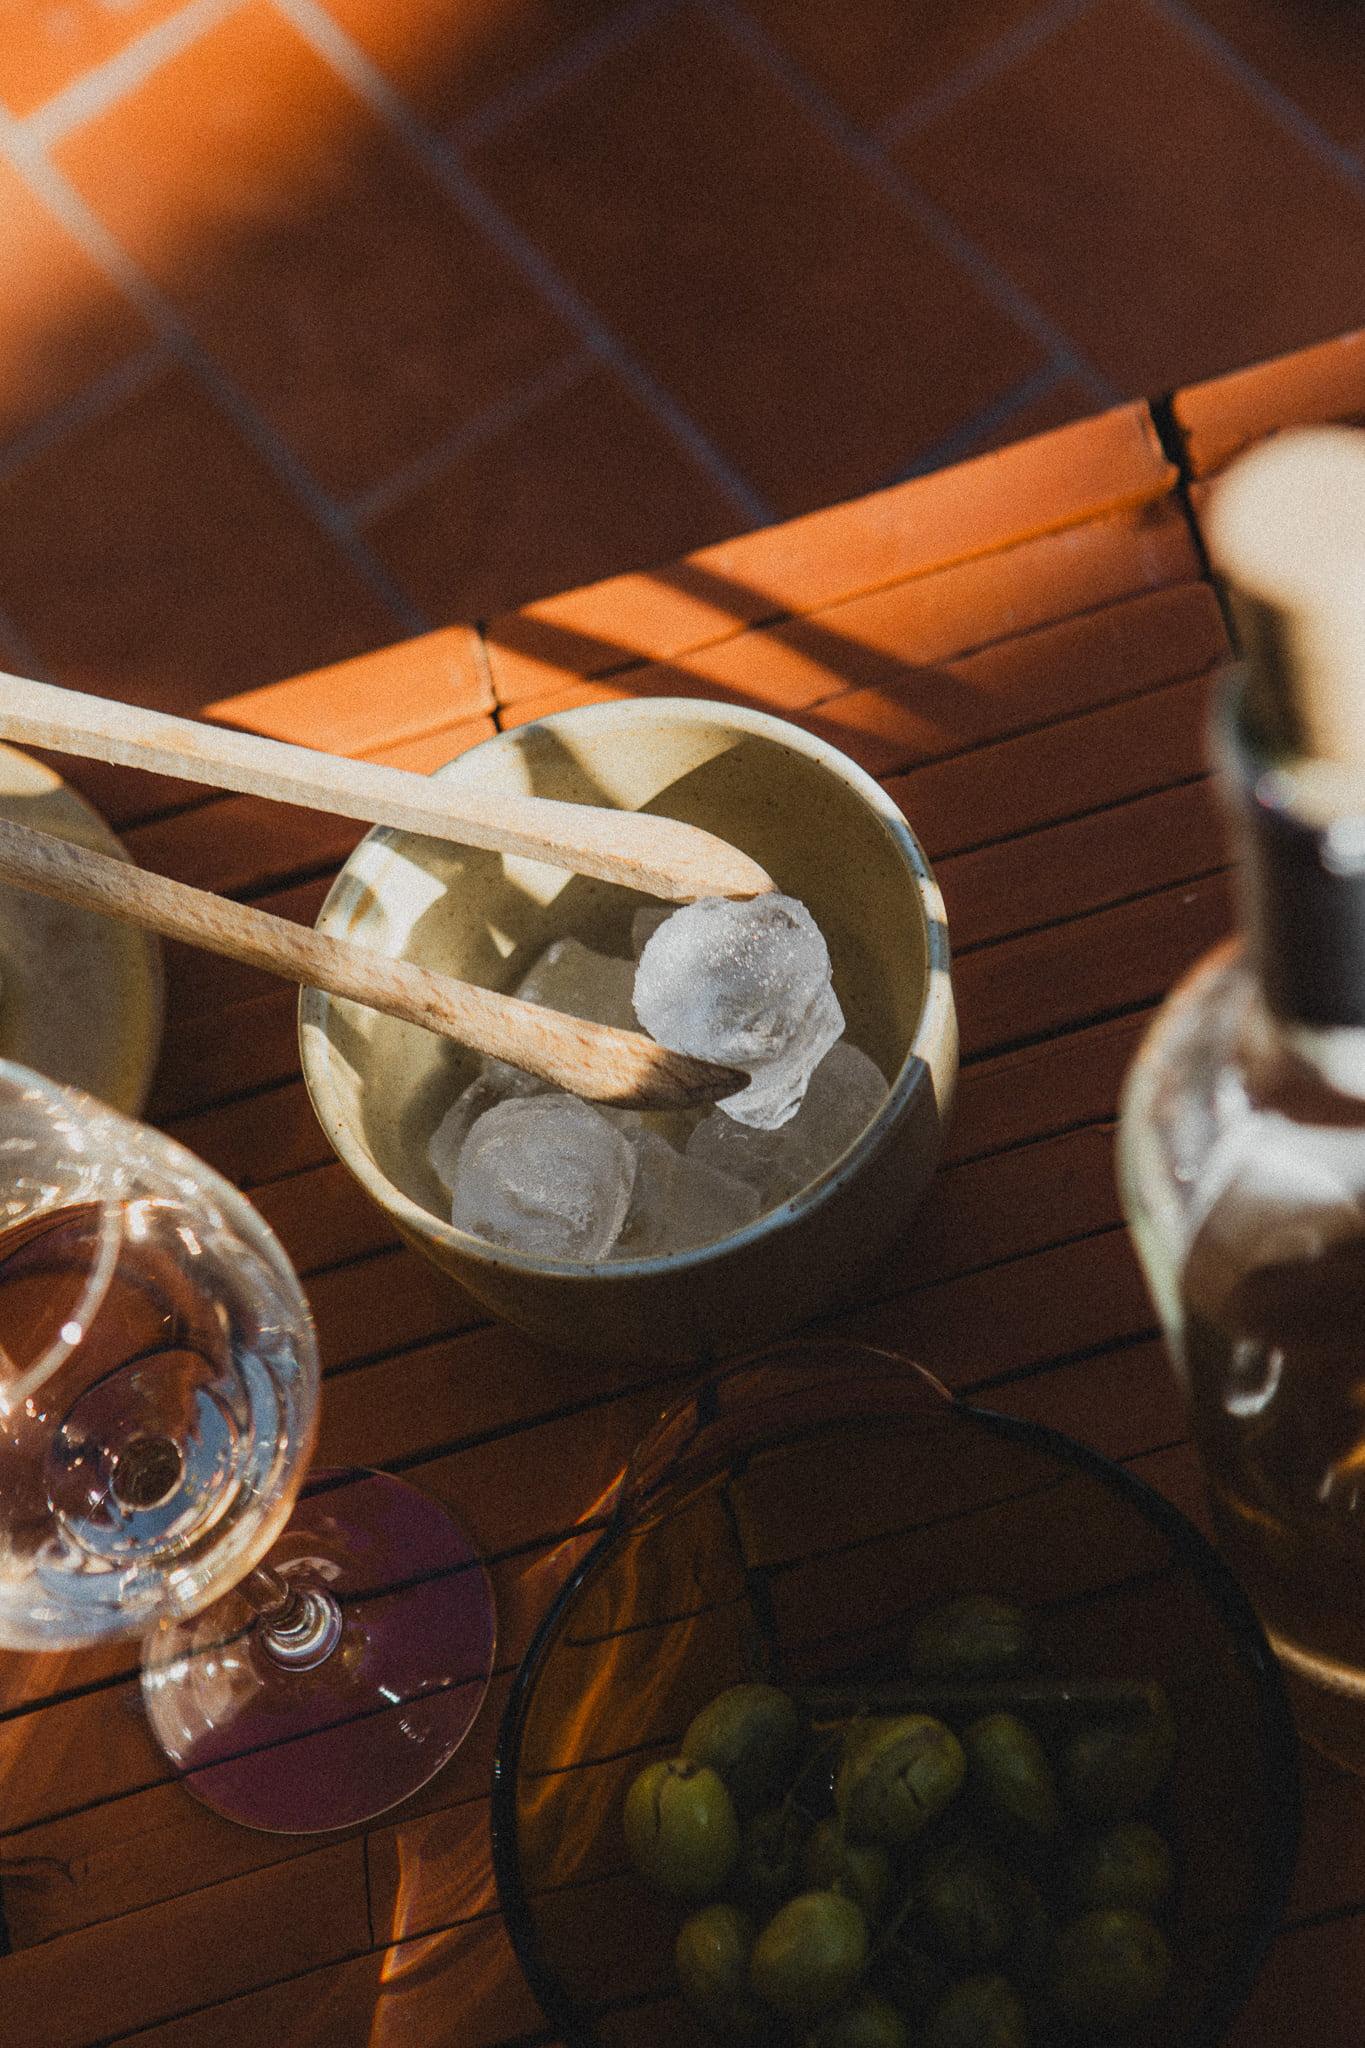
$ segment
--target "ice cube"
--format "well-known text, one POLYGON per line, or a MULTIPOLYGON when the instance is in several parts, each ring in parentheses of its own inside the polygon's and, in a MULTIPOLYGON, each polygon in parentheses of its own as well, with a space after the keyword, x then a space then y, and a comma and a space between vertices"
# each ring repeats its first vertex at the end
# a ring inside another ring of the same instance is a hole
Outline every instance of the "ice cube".
POLYGON ((687 1159, 749 1185, 767 1207, 778 1198, 772 1193, 775 1165, 781 1140, 789 1125, 776 1130, 760 1129, 737 1122, 717 1105, 698 1122, 686 1140, 685 1153, 687 1159))
POLYGON ((632 1002, 634 969, 631 961, 599 953, 571 936, 554 941, 531 967, 514 992, 523 999, 587 1020, 630 1030, 637 1028, 632 1002))
POLYGON ((636 1175, 627 1217, 614 1251, 617 1257, 650 1257, 685 1250, 723 1238, 754 1220, 760 1209, 759 1197, 751 1187, 685 1157, 657 1133, 645 1129, 635 1135, 636 1175))
POLYGON ((765 1209, 799 1192, 835 1162, 875 1116, 890 1093, 877 1064, 845 1039, 838 1041, 817 1065, 796 1114, 777 1130, 755 1130, 736 1123, 716 1108, 701 1119, 686 1143, 686 1157, 748 1182, 759 1194, 765 1209))
POLYGON ((814 1181, 846 1151, 875 1117, 887 1099, 889 1090, 882 1072, 868 1056, 844 1039, 835 1044, 815 1069, 798 1113, 781 1131, 774 1178, 774 1199, 783 1201, 814 1181))
POLYGON ((486 1111, 502 1100, 544 1092, 547 1085, 537 1077, 497 1060, 486 1060, 483 1071, 457 1096, 428 1140, 427 1157, 435 1174, 447 1191, 453 1193, 461 1149, 471 1127, 486 1111))
MULTIPOLYGON (((632 1031, 638 1029, 632 1002, 635 969, 632 962, 595 952, 574 937, 554 941, 533 964, 512 992, 522 999, 583 1019, 632 1031)), ((481 1074, 495 1085, 500 1096, 544 1091, 549 1085, 498 1059, 489 1056, 482 1062, 481 1074)))
POLYGON ((625 1136, 591 1104, 563 1093, 544 1093, 497 1102, 472 1125, 459 1152, 453 1188, 452 1221, 458 1227, 513 1250, 584 1263, 597 1263, 612 1249, 625 1220, 636 1173, 635 1154, 625 1136))
POLYGON ((745 902, 706 898, 671 915, 647 941, 635 976, 634 1005, 639 1022, 660 1044, 748 1071, 751 1085, 722 1101, 725 1115, 761 1129, 774 1129, 794 1115, 814 1068, 843 1031, 843 1015, 831 985, 828 948, 810 912, 796 899, 771 893, 745 902))

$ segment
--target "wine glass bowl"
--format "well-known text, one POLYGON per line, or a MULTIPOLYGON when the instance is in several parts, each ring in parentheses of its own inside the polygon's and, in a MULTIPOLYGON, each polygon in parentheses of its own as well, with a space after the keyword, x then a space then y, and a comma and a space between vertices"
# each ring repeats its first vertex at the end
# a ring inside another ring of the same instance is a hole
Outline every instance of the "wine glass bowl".
POLYGON ((93 1101, 0 1062, 0 1642, 19 1649, 65 1648, 117 1634, 142 1634, 161 1618, 194 1612, 249 1571, 283 1527, 313 1448, 319 1366, 310 1314, 288 1261, 262 1220, 236 1190, 182 1148, 93 1101))
POLYGON ((623 1829, 624 1794, 643 1764, 673 1756, 695 1714, 727 1686, 764 1678, 809 1703, 905 1679, 909 1632, 928 1606, 962 1595, 992 1593, 1026 1610, 1035 1640, 1036 1694, 1046 1712, 1061 1680, 1083 1700, 1162 1687, 1179 1732, 1174 1769, 1155 1814, 1174 1851, 1177 1879, 1167 1926, 1176 1971, 1161 2007, 1145 2016, 1143 2037, 1177 2048, 1207 2048, 1224 2034, 1276 1929, 1292 1869, 1298 1826, 1296 1750, 1279 1670, 1245 1598, 1204 1539, 1160 1497, 1109 1462, 1051 1431, 963 1405, 907 1362, 841 1342, 796 1345, 707 1380, 666 1415, 641 1444, 619 1488, 608 1528, 548 1614, 517 1681, 500 1733, 492 1821, 500 1897, 521 1963, 557 2037, 571 2048, 626 2048, 666 2038, 672 2048, 702 2048, 713 2037, 678 1997, 672 1945, 689 1907, 657 1896, 630 1867, 623 1829))

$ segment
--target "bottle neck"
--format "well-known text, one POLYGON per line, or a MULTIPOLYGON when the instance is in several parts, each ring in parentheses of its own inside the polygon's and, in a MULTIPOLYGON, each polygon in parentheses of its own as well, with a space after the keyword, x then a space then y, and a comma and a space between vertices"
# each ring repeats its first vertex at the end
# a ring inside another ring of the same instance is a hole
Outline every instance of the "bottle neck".
POLYGON ((1343 1093, 1365 1096, 1365 817, 1324 818, 1304 802, 1292 760, 1270 750, 1247 716, 1244 677, 1235 672, 1225 689, 1216 720, 1216 744, 1221 786, 1230 808, 1241 855, 1241 883, 1249 962, 1260 984, 1267 1010, 1289 1048, 1343 1093))

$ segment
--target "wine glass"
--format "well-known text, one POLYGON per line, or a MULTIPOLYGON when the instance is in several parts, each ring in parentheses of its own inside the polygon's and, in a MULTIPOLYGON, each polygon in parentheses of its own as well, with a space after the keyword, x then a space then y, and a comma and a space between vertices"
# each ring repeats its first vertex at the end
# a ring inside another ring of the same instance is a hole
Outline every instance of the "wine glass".
POLYGON ((464 1738, 486 1691, 495 1639, 491 1593, 478 1557, 445 1511, 403 1482, 371 1471, 321 1472, 302 1485, 316 1432, 320 1374, 311 1314, 289 1262, 264 1222, 237 1189, 179 1145, 78 1092, 0 1060, 0 1643, 24 1650, 69 1648, 128 1633, 144 1636, 143 1697, 153 1731, 192 1792, 226 1816, 253 1826, 303 1832, 371 1819, 428 1780, 464 1738))

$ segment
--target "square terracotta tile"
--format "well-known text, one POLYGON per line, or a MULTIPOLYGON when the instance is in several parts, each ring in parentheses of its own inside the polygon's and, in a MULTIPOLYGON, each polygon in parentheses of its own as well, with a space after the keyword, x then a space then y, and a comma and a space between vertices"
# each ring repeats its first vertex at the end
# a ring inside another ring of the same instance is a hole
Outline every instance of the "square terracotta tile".
POLYGON ((946 7, 931 0, 860 0, 854 9, 812 6, 809 0, 748 0, 748 10, 819 86, 833 98, 847 116, 870 129, 931 98, 981 62, 1049 9, 1037 0, 974 0, 970 5, 946 7))
POLYGON ((14 619, 46 671, 57 681, 186 713, 225 694, 332 661, 394 638, 398 624, 308 514, 183 373, 169 370, 111 414, 90 422, 0 481, 0 608, 14 619))
POLYGON ((626 25, 639 10, 627 0, 325 0, 328 13, 409 102, 433 123, 444 125, 482 116, 500 107, 506 96, 523 92, 550 67, 573 61, 585 39, 612 32, 615 24, 626 25))
POLYGON ((532 598, 593 581, 605 573, 667 558, 731 530, 737 518, 731 502, 612 374, 598 370, 526 415, 516 426, 467 454, 365 529, 366 537, 396 579, 431 618, 483 618, 532 598))
POLYGON ((1046 386, 1019 404, 990 408, 975 425, 971 423, 951 437, 940 461, 932 462, 932 470, 953 467, 976 456, 1009 447, 1031 438, 1042 436, 1068 424, 1085 421, 1095 415, 1094 395, 1078 379, 1066 378, 1046 386))
POLYGON ((1233 0, 1197 0, 1197 12, 1239 55, 1333 139, 1347 149, 1359 151, 1365 143, 1365 17, 1353 0, 1233 0))
POLYGON ((100 218, 328 491, 343 498, 375 485, 532 377, 572 344, 540 298, 469 224, 453 200, 285 21, 258 0, 233 15, 60 145, 57 161, 100 218))
POLYGON ((180 11, 186 0, 0 0, 0 100, 15 115, 28 115, 93 66, 107 61, 142 33, 180 11))
MULTIPOLYGON (((91 383, 146 348, 152 339, 142 319, 67 233, 11 166, 0 160, 0 299, 5 311, 0 323, 0 448, 52 410, 82 393, 91 383)), ((0 54, 4 48, 4 14, 0 11, 0 54)))
POLYGON ((1306 343, 1365 320, 1365 199, 1282 125, 1259 96, 1190 37, 1136 0, 1102 0, 943 118, 899 145, 898 162, 988 251, 1121 390, 1153 393, 1306 343))
POLYGON ((494 197, 582 292, 754 488, 785 513, 865 490, 1041 366, 1039 347, 995 307, 912 215, 845 154, 842 146, 700 10, 683 6, 470 155, 472 168, 494 197))

